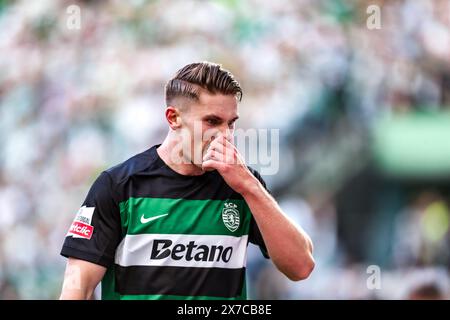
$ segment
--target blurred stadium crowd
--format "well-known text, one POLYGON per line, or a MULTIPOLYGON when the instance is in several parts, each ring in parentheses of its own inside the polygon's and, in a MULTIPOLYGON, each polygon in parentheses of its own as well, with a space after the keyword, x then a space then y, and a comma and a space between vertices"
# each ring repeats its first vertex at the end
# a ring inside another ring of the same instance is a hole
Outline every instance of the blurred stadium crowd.
POLYGON ((59 296, 65 262, 58 254, 66 232, 91 183, 100 172, 161 141, 167 129, 164 119, 163 85, 177 69, 190 62, 205 60, 221 63, 236 75, 244 89, 238 126, 242 128, 280 128, 280 173, 264 178, 285 211, 311 235, 315 244, 316 269, 310 279, 294 284, 285 279, 252 247, 249 253, 248 274, 250 298, 315 299, 354 299, 449 298, 450 244, 450 189, 449 150, 450 132, 442 123, 448 116, 450 104, 450 2, 446 0, 403 0, 381 1, 308 0, 128 1, 0 1, 0 187, 0 299, 53 299, 59 296), (407 131, 420 138, 402 145, 409 153, 404 155, 392 143, 399 136, 386 134, 386 120, 391 129, 398 117, 413 120, 407 131), (366 25, 368 5, 378 5, 381 9, 381 29, 369 30, 366 25), (429 127, 436 129, 440 144, 425 140, 415 131, 423 116, 429 127), (74 4, 81 8, 81 29, 67 28, 67 7, 74 4), (380 266, 381 288, 370 290, 368 265, 380 266), (411 161, 418 167, 406 174, 404 161, 411 161), (415 151, 423 154, 425 169, 417 163, 415 151), (400 152, 392 165, 389 151, 400 152))

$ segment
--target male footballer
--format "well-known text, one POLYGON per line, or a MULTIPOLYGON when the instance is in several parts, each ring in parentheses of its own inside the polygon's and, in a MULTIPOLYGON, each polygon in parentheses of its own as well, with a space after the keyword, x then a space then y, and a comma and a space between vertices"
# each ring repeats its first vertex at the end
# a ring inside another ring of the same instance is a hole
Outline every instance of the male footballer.
POLYGON ((165 115, 169 129, 164 141, 114 167, 102 172, 91 187, 66 236, 61 253, 68 258, 61 299, 91 299, 96 286, 102 282, 102 299, 246 299, 245 270, 248 241, 258 245, 266 258, 270 258, 278 269, 294 282, 307 278, 314 268, 311 239, 304 231, 289 220, 266 189, 265 183, 257 171, 247 167, 233 143, 234 126, 238 116, 238 104, 242 96, 242 89, 232 74, 219 65, 207 62, 189 64, 178 71, 165 87, 166 108, 165 115))

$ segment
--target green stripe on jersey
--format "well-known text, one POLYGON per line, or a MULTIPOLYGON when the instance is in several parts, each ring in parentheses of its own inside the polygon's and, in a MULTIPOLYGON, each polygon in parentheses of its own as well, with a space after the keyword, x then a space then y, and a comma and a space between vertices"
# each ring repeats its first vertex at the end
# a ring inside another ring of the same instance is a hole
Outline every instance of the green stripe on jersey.
POLYGON ((251 215, 249 208, 244 200, 230 199, 232 200, 196 200, 161 198, 131 198, 119 204, 120 208, 122 225, 127 234, 133 235, 142 234, 180 234, 203 235, 227 235, 240 237, 248 234, 251 215), (224 210, 229 203, 233 203, 239 214, 239 227, 233 231, 226 227, 222 215, 224 210))

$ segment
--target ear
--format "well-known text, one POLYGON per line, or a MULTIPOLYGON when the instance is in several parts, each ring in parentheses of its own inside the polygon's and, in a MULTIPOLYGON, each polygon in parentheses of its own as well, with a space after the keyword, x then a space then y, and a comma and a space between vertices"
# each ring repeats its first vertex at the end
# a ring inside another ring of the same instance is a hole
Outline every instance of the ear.
POLYGON ((181 122, 180 113, 178 109, 178 108, 171 106, 166 107, 165 116, 167 120, 169 125, 172 130, 176 130, 180 128, 181 126, 181 122))

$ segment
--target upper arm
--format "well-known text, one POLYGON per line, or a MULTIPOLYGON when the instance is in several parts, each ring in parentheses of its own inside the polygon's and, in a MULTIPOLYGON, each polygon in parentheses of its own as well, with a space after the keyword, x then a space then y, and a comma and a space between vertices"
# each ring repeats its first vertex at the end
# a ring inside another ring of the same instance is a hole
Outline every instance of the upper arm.
POLYGON ((103 172, 96 180, 90 189, 81 209, 78 212, 66 236, 61 252, 62 256, 75 258, 91 262, 103 266, 107 268, 113 264, 116 249, 122 237, 122 231, 118 199, 115 195, 112 179, 107 172, 103 172))
POLYGON ((81 299, 91 299, 93 293, 96 287, 102 279, 106 271, 105 267, 86 261, 74 258, 69 258, 67 262, 62 291, 60 298, 65 300, 70 299, 70 300, 81 299))
POLYGON ((110 176, 107 172, 103 172, 96 180, 90 189, 67 234, 61 252, 62 255, 69 258, 67 264, 63 290, 60 298, 67 298, 71 299, 80 298, 90 298, 94 289, 102 279, 107 269, 114 264, 114 258, 116 249, 122 237, 122 231, 118 198, 115 194, 112 180, 110 176))

